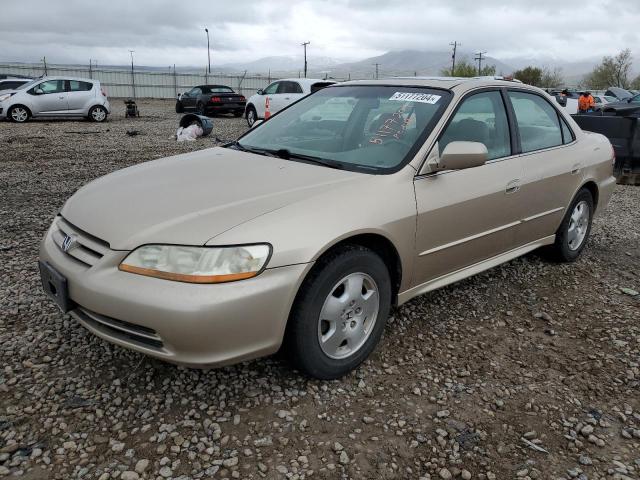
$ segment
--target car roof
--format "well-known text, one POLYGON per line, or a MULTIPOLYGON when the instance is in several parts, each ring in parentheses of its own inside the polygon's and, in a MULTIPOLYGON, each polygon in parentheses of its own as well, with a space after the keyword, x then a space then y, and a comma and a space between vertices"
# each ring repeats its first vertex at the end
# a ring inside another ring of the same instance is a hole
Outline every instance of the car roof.
POLYGON ((278 79, 271 82, 271 83, 275 83, 277 81, 292 81, 297 82, 303 85, 311 85, 317 83, 330 83, 332 84, 337 82, 334 80, 326 79, 300 78, 294 77, 296 78, 288 78, 278 79))
POLYGON ((215 84, 202 84, 192 88, 200 88, 204 87, 211 88, 228 88, 233 90, 233 88, 227 85, 215 84))
POLYGON ((78 77, 64 76, 44 76, 42 77, 34 80, 67 80, 80 81, 92 83, 99 83, 99 81, 94 79, 78 77))
POLYGON ((23 81, 28 82, 33 80, 34 79, 27 78, 9 77, 11 78, 0 79, 0 82, 4 82, 23 81))
POLYGON ((539 88, 524 84, 518 80, 506 80, 502 77, 473 77, 469 78, 457 77, 396 77, 378 80, 357 80, 340 83, 340 85, 377 85, 394 86, 439 88, 460 91, 465 91, 477 88, 486 87, 513 87, 524 88, 536 91, 541 91, 539 88))

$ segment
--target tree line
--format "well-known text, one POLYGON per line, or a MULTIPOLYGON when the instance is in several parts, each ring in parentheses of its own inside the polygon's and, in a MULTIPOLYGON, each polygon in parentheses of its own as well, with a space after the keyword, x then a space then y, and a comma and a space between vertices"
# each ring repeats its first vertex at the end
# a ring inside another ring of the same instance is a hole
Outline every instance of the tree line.
MULTIPOLYGON (((632 53, 629 49, 625 49, 615 56, 605 56, 600 63, 582 80, 579 87, 589 88, 599 90, 614 86, 629 89, 640 89, 640 74, 633 79, 631 72, 633 61, 632 53)), ((557 68, 553 69, 545 67, 528 66, 513 72, 512 76, 527 84, 543 88, 557 88, 565 86, 565 81, 561 69, 557 68)), ((466 60, 461 60, 454 68, 446 68, 441 71, 443 76, 466 77, 474 77, 478 75, 478 69, 466 60)), ((487 64, 480 72, 480 76, 492 76, 496 74, 496 66, 487 64)))

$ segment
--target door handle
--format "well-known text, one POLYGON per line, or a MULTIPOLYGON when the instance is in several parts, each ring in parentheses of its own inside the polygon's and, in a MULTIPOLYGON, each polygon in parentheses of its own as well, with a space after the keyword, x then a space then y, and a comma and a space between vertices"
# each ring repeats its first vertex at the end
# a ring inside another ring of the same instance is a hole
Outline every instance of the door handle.
POLYGON ((581 164, 579 163, 577 163, 573 165, 571 172, 572 175, 578 174, 581 170, 581 164))
POLYGON ((519 179, 515 179, 515 180, 510 181, 507 185, 505 189, 506 194, 510 194, 519 191, 520 187, 519 179))
POLYGON ((66 97, 63 96, 59 96, 59 99, 63 99, 66 97))
POLYGON ((291 98, 289 97, 285 97, 285 100, 289 100, 291 98))

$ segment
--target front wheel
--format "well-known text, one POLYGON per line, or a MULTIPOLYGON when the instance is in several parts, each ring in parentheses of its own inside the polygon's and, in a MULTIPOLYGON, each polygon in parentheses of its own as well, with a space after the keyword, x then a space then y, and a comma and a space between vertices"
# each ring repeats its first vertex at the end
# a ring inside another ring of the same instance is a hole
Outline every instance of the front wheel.
POLYGON ((181 102, 177 101, 175 107, 176 114, 177 113, 183 113, 184 111, 184 107, 181 102))
POLYGON ((348 246, 334 252, 318 262, 301 287, 290 317, 285 343, 287 353, 292 363, 303 372, 318 379, 334 379, 342 376, 353 370, 368 357, 380 340, 390 308, 392 291, 389 272, 386 265, 375 252, 360 246, 348 246))
POLYGON ((21 105, 17 105, 12 107, 8 112, 8 116, 11 121, 18 123, 23 123, 27 121, 31 116, 29 110, 25 107, 21 105))
POLYGON ((246 118, 248 126, 251 128, 257 119, 257 113, 254 107, 252 105, 247 108, 246 113, 246 118))
POLYGON ((593 198, 591 192, 584 187, 578 192, 566 213, 564 218, 556 234, 556 239, 554 244, 550 248, 550 252, 553 258, 562 262, 572 262, 576 260, 586 245, 591 228, 594 209, 593 198))
POLYGON ((94 122, 102 122, 106 120, 107 118, 108 113, 106 109, 103 107, 98 105, 93 107, 92 107, 89 112, 89 119, 94 122))

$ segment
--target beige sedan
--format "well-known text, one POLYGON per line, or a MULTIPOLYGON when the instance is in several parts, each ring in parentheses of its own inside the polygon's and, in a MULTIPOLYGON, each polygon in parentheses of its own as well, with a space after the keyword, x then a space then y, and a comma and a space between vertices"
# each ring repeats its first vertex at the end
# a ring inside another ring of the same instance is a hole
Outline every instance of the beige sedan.
POLYGON ((229 145, 139 164, 95 180, 78 191, 65 204, 41 243, 40 264, 43 286, 64 312, 69 312, 91 332, 111 342, 171 362, 192 366, 219 366, 270 354, 284 347, 295 366, 311 376, 326 379, 342 376, 363 362, 379 342, 391 305, 400 305, 418 295, 462 279, 542 247, 558 261, 575 261, 587 243, 593 215, 606 207, 614 187, 612 146, 604 136, 583 132, 543 91, 514 82, 482 79, 411 79, 347 82, 331 86, 289 106, 229 145))

